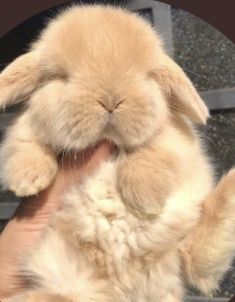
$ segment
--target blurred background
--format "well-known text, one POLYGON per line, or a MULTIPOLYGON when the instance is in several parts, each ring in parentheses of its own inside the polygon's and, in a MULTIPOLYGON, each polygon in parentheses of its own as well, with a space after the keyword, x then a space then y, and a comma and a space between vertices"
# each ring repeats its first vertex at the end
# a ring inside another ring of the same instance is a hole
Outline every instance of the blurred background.
MULTIPOLYGON (((219 177, 235 165, 235 137, 234 133, 235 127, 235 44, 217 30, 202 20, 186 12, 157 1, 151 0, 134 0, 130 1, 96 1, 80 1, 79 4, 86 3, 106 3, 120 5, 137 12, 147 19, 157 30, 162 36, 167 50, 170 56, 181 66, 197 88, 210 109, 211 117, 206 126, 199 129, 206 145, 207 150, 216 166, 217 176, 219 177)), ((64 7, 78 2, 79 1, 68 1, 68 4, 50 9, 31 18, 23 23, 0 39, 0 71, 19 55, 27 51, 28 46, 38 35, 50 19, 54 16, 64 7)), ((13 214, 19 201, 13 193, 0 190, 0 231, 7 221, 13 214)), ((213 301, 227 301, 229 297, 235 294, 235 262, 233 268, 227 274, 218 291, 214 293, 213 301)), ((0 114, 0 139, 4 134, 4 132, 7 127, 22 109, 21 106, 13 106, 0 114)), ((191 300, 209 301, 203 298, 195 291, 189 288, 188 293, 191 300)))

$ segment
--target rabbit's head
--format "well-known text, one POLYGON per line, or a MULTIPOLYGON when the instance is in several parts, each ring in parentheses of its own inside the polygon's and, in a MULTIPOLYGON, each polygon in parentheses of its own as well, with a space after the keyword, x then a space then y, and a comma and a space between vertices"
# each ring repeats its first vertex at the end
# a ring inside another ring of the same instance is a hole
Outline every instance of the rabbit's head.
POLYGON ((84 148, 104 138, 112 140, 118 145, 126 147, 134 147, 142 144, 160 131, 167 123, 172 114, 183 114, 195 122, 205 123, 208 115, 207 109, 191 83, 179 66, 170 59, 165 53, 158 36, 148 23, 138 16, 121 9, 104 6, 85 6, 71 8, 55 18, 43 32, 37 42, 32 45, 30 52, 18 58, 0 74, 0 105, 4 106, 24 100, 28 101, 28 109, 31 117, 32 127, 44 134, 50 142, 58 147, 75 148, 84 148))

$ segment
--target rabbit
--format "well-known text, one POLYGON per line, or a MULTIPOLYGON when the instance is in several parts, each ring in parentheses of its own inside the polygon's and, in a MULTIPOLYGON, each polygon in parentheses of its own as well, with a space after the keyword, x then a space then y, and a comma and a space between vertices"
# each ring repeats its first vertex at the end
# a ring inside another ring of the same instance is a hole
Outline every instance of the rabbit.
POLYGON ((235 253, 235 244, 233 236, 235 229, 235 173, 233 169, 216 186, 213 167, 193 123, 205 124, 209 115, 208 109, 184 71, 166 54, 161 37, 143 18, 122 8, 103 5, 72 6, 53 19, 31 46, 29 51, 12 62, 0 75, 0 105, 3 107, 20 102, 25 102, 25 109, 7 131, 1 147, 1 181, 5 188, 12 190, 20 197, 36 194, 50 185, 58 171, 57 158, 62 151, 81 150, 95 145, 105 139, 115 144, 118 152, 80 183, 71 187, 64 195, 62 208, 55 213, 48 227, 43 234, 37 247, 32 249, 22 260, 19 270, 28 287, 22 295, 16 297, 11 301, 62 301, 106 301, 129 302, 155 301, 174 302, 183 300, 185 284, 189 283, 206 294, 214 290, 230 265, 235 253))

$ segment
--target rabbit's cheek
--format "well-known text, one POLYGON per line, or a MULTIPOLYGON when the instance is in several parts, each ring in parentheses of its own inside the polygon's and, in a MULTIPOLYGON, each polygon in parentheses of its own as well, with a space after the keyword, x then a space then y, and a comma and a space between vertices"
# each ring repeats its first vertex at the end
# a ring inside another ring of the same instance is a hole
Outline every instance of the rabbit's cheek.
POLYGON ((38 135, 41 141, 53 147, 53 149, 68 149, 72 148, 81 149, 86 148, 90 145, 93 145, 102 138, 103 133, 104 129, 107 124, 107 118, 102 114, 92 114, 84 112, 76 112, 74 109, 72 115, 71 110, 66 110, 66 106, 57 111, 53 118, 47 118, 44 116, 40 115, 40 119, 36 119, 39 121, 33 124, 33 128, 38 135))
POLYGON ((125 113, 114 115, 111 123, 112 127, 108 127, 113 131, 109 131, 109 135, 115 134, 115 138, 118 139, 119 143, 122 142, 122 146, 123 145, 127 147, 132 147, 140 145, 144 143, 158 130, 159 126, 157 120, 157 115, 156 111, 142 110, 141 115, 134 111, 134 114, 129 114, 125 113))
POLYGON ((76 127, 70 127, 67 132, 68 133, 64 133, 64 138, 65 138, 64 142, 69 146, 81 149, 85 148, 96 143, 103 137, 104 128, 107 123, 105 119, 101 118, 100 119, 80 120, 82 121, 75 126, 76 127))

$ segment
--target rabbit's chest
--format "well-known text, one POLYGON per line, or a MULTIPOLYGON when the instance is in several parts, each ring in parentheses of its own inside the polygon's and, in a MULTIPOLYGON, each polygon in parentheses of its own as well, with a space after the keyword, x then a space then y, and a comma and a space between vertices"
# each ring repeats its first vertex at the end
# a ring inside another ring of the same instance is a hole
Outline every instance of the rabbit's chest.
POLYGON ((26 270, 32 272, 50 288, 57 284, 69 284, 69 290, 80 294, 81 288, 85 287, 85 291, 83 290, 81 296, 84 301, 101 301, 100 296, 102 292, 102 301, 131 302, 154 301, 159 297, 158 301, 163 301, 170 291, 179 296, 181 292, 181 282, 179 276, 179 270, 180 264, 176 249, 172 248, 166 252, 160 252, 158 239, 163 237, 158 235, 158 227, 162 227, 154 221, 150 221, 137 218, 126 208, 125 204, 121 199, 116 188, 116 172, 117 162, 111 161, 102 165, 96 173, 84 181, 81 186, 74 186, 64 197, 64 206, 55 216, 52 224, 37 251, 33 254, 33 258, 26 270), (50 267, 46 266, 50 258, 50 267), (51 249, 53 243, 55 249, 51 249))
POLYGON ((131 251, 130 244, 131 238, 135 233, 136 229, 143 226, 139 219, 130 213, 123 202, 116 188, 116 172, 117 162, 111 161, 103 164, 95 174, 87 179, 79 188, 74 187, 65 198, 65 209, 70 209, 65 211, 71 217, 67 217, 72 230, 81 250, 97 265, 105 267, 110 273, 118 267, 125 266, 129 260, 131 251))
MULTIPOLYGON (((67 194, 65 210, 67 214, 66 219, 67 225, 71 224, 69 228, 70 232, 71 242, 75 243, 75 248, 82 252, 92 265, 98 268, 101 274, 122 283, 129 284, 133 287, 133 281, 136 280, 146 283, 148 281, 141 279, 146 277, 150 282, 149 270, 154 275, 153 271, 161 271, 161 257, 167 257, 169 253, 159 255, 157 246, 151 247, 147 242, 152 235, 149 231, 153 231, 156 237, 157 231, 154 230, 157 226, 155 221, 150 221, 141 219, 132 214, 121 198, 116 187, 116 173, 118 161, 111 161, 103 164, 97 172, 86 180, 79 188, 75 187, 67 194)), ((173 268, 172 273, 177 270, 179 268, 173 268)), ((173 250, 174 258, 176 254, 173 250)))

